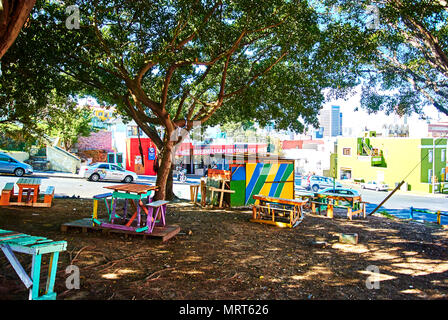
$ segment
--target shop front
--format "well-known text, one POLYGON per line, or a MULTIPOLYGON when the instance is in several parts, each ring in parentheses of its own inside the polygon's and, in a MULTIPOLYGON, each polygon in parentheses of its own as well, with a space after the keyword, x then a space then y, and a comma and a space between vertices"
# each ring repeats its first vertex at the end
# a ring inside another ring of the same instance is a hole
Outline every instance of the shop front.
POLYGON ((175 153, 176 157, 175 161, 176 165, 182 164, 184 168, 186 168, 188 174, 204 175, 207 168, 212 168, 222 170, 230 170, 230 165, 238 162, 236 155, 243 154, 249 154, 254 156, 258 154, 265 154, 267 151, 267 144, 201 144, 183 143, 178 146, 175 153))

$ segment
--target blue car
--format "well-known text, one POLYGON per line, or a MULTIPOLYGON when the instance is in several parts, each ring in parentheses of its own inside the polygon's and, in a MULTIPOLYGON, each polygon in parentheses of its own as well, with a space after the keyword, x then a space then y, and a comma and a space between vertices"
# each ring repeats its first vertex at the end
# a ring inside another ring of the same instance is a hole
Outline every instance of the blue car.
POLYGON ((8 173, 13 174, 19 177, 20 177, 26 174, 33 174, 33 167, 25 163, 19 161, 4 153, 0 153, 0 172, 3 173, 8 173))

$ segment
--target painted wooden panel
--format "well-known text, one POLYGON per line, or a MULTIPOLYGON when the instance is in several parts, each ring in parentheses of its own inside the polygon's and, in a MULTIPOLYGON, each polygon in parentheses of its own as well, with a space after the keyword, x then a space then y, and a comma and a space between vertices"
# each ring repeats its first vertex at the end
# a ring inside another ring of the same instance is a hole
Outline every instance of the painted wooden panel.
POLYGON ((256 203, 252 196, 259 194, 267 196, 278 197, 289 199, 294 199, 294 167, 293 163, 246 163, 246 184, 245 205, 250 205, 256 203))

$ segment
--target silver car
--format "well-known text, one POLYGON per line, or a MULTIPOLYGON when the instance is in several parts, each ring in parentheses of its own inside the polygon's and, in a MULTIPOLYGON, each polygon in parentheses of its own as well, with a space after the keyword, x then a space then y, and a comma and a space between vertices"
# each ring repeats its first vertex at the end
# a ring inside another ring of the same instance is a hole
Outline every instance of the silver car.
POLYGON ((95 163, 88 166, 82 166, 79 171, 79 175, 91 181, 108 180, 115 180, 130 183, 137 180, 138 178, 137 174, 131 171, 126 170, 115 164, 111 163, 95 163))
POLYGON ((26 174, 33 174, 33 169, 31 165, 21 162, 13 158, 7 154, 5 153, 0 153, 0 172, 5 173, 10 173, 14 174, 19 177, 20 177, 26 174))
POLYGON ((309 191, 310 190, 317 192, 321 189, 331 187, 336 187, 340 188, 343 186, 339 183, 334 181, 334 179, 329 177, 313 175, 305 179, 302 179, 302 187, 309 191))

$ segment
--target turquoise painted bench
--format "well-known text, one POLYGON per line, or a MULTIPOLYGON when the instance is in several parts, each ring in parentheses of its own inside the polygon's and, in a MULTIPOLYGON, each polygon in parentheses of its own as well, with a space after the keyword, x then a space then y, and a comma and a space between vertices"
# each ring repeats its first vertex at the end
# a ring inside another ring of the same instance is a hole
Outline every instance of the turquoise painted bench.
POLYGON ((59 253, 66 250, 67 241, 55 241, 42 237, 31 236, 26 234, 0 229, 0 248, 3 252, 13 268, 27 289, 29 289, 29 300, 56 300, 56 294, 53 290, 56 276, 59 253), (40 291, 40 280, 42 257, 45 254, 49 254, 48 273, 46 285, 44 291, 40 291), (30 275, 26 272, 13 252, 28 254, 32 255, 32 266, 30 275))
POLYGON ((55 187, 53 186, 48 186, 45 192, 44 191, 44 195, 53 195, 55 190, 55 187))

